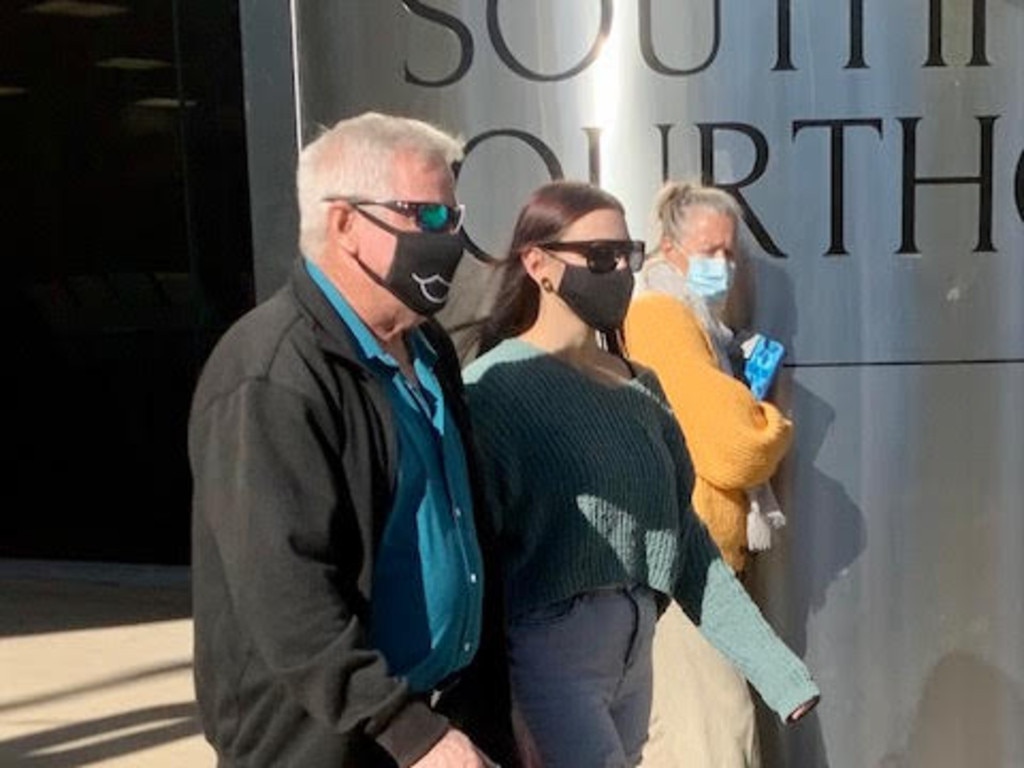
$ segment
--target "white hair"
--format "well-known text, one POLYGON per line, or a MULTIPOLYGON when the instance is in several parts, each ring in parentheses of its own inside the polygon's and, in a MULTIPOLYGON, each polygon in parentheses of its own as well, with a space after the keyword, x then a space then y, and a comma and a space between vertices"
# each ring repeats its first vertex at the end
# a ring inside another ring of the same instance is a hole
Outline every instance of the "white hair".
POLYGON ((342 120, 324 132, 302 150, 299 156, 296 181, 300 220, 300 247, 305 258, 317 260, 324 246, 328 208, 323 201, 325 196, 346 195, 374 198, 390 197, 396 154, 412 153, 449 168, 462 158, 462 145, 457 139, 431 124, 415 119, 370 112, 355 117, 342 120))

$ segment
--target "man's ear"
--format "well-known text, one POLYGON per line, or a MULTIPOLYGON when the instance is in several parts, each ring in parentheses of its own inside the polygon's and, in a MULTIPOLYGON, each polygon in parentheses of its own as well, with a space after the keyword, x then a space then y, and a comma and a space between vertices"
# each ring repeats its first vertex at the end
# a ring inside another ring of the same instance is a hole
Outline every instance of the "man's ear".
POLYGON ((327 215, 326 229, 328 241, 336 243, 344 252, 353 253, 358 250, 358 240, 356 236, 356 225, 357 212, 352 206, 346 203, 338 203, 330 206, 327 215))

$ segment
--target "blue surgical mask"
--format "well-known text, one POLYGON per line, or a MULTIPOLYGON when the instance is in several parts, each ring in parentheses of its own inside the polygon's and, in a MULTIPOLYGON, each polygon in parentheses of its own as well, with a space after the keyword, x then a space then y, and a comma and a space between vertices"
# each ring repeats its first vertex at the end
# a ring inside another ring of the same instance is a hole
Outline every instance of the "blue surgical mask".
POLYGON ((724 258, 700 254, 694 254, 689 257, 686 278, 687 287, 695 294, 701 297, 710 304, 714 304, 724 302, 731 286, 734 268, 733 264, 724 258))

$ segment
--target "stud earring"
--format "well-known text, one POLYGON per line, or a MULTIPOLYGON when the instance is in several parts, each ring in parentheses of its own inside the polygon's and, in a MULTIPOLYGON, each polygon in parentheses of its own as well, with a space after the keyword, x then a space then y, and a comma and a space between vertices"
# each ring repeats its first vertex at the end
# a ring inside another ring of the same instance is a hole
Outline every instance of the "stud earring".
POLYGON ((550 279, 546 277, 541 277, 540 284, 543 290, 548 293, 552 293, 554 291, 554 287, 550 279))

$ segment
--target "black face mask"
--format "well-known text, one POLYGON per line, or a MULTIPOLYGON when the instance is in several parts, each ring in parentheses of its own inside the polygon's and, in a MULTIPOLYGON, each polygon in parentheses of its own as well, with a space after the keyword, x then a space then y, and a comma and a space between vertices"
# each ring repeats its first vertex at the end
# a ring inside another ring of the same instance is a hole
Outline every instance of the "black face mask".
POLYGON ((567 264, 556 294, 570 307, 577 316, 593 329, 601 331, 610 331, 620 328, 627 312, 634 284, 634 274, 628 269, 619 269, 601 273, 594 273, 588 267, 567 264))
POLYGON ((395 228, 365 211, 359 211, 368 220, 396 237, 394 258, 386 276, 382 278, 357 258, 357 263, 371 279, 391 293, 410 309, 422 316, 430 316, 442 309, 447 302, 452 279, 463 254, 464 240, 460 234, 403 231, 395 228))

